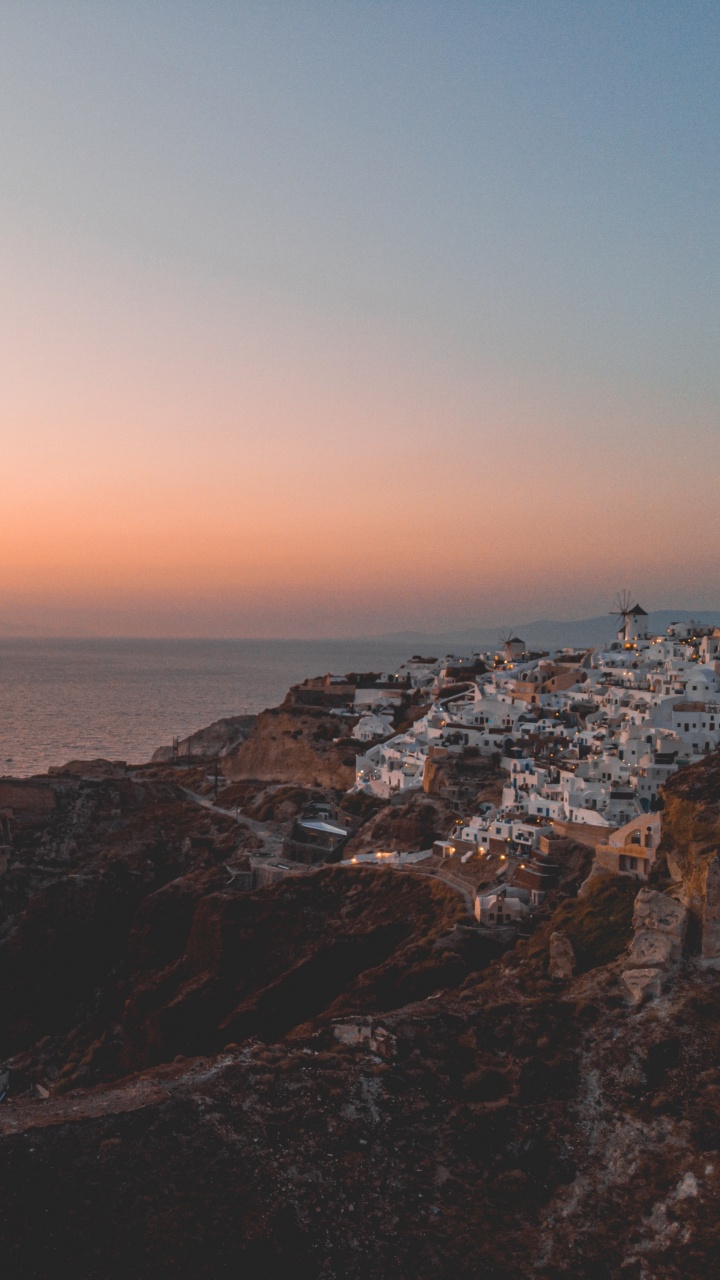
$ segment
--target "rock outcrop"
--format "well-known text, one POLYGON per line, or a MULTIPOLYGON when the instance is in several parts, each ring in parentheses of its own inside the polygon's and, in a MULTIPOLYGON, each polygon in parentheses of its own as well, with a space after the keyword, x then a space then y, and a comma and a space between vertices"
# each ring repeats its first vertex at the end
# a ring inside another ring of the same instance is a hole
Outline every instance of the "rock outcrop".
POLYGON ((48 777, 86 779, 97 779, 124 778, 127 774, 128 770, 126 761, 111 761, 103 758, 71 760, 59 766, 51 766, 48 770, 48 777))
POLYGON ((658 996, 665 978, 680 962, 687 929, 688 909, 678 900, 644 886, 639 890, 635 903, 633 917, 634 934, 622 979, 633 1003, 638 1004, 644 999, 658 996))
POLYGON ((663 790, 665 806, 663 817, 663 835, 659 852, 664 855, 670 877, 679 886, 683 900, 697 921, 703 917, 707 869, 720 848, 720 753, 715 753, 690 768, 679 772, 668 780, 663 790))
POLYGON ((655 952, 659 958, 651 962, 662 967, 669 967, 680 960, 687 927, 688 911, 678 900, 644 886, 639 891, 635 900, 633 919, 634 937, 630 952, 631 959, 637 959, 639 965, 650 963, 649 956, 655 952))
POLYGON ((257 717, 253 715, 239 715, 218 720, 180 740, 175 748, 171 746, 164 746, 157 749, 152 756, 152 762, 158 763, 169 762, 177 758, 214 758, 235 750, 249 737, 255 725, 257 717))
POLYGON ((698 934, 703 959, 711 965, 720 960, 720 865, 718 853, 720 849, 720 753, 716 753, 673 776, 664 787, 663 835, 660 851, 676 893, 689 910, 694 934, 698 934))
POLYGON ((653 967, 648 968, 637 968, 626 970, 622 975, 622 981, 632 1005, 641 1005, 645 1000, 656 999, 660 996, 662 988, 662 973, 660 969, 653 967))
POLYGON ((223 773, 228 781, 252 779, 345 790, 354 784, 356 754, 360 749, 358 743, 346 737, 355 722, 352 718, 344 721, 320 707, 285 705, 260 714, 248 739, 239 746, 228 751, 222 762, 223 773))
POLYGON ((365 822, 350 839, 344 851, 344 857, 380 850, 408 851, 430 849, 434 841, 444 836, 454 820, 452 810, 441 801, 430 802, 421 794, 412 797, 403 804, 388 804, 383 806, 365 822))
POLYGON ((568 937, 560 932, 553 932, 550 937, 548 974, 550 978, 559 981, 568 981, 572 978, 576 962, 574 950, 568 937))

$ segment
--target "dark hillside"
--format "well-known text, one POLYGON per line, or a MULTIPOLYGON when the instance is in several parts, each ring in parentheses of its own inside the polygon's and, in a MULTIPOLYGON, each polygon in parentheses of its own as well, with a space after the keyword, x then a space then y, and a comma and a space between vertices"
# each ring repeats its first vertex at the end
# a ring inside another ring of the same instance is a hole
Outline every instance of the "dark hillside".
POLYGON ((703 874, 717 843, 718 772, 716 758, 679 775, 668 789, 663 855, 647 897, 679 913, 685 900, 697 923, 648 998, 633 1004, 623 980, 634 935, 637 885, 627 878, 599 877, 580 900, 570 879, 533 936, 494 960, 469 948, 461 895, 427 878, 372 868, 329 868, 250 894, 228 888, 217 846, 244 835, 221 824, 202 837, 193 824, 219 820, 169 789, 88 794, 80 784, 37 801, 34 815, 15 798, 15 906, 3 928, 5 1002, 38 948, 46 958, 41 978, 27 982, 29 1023, 22 1024, 22 1001, 5 1030, 28 1042, 11 1063, 11 1098, 0 1110, 0 1213, 4 1277, 49 1280, 65 1270, 83 1280, 299 1276, 307 1280, 528 1280, 705 1280, 716 1273, 720 1241, 720 972, 697 957, 697 938, 706 905, 703 874), (550 977, 549 940, 560 933, 575 947, 576 976, 550 977), (64 1006, 44 999, 52 962, 74 975, 75 997, 64 1006), (88 880, 93 910, 77 904, 78 887, 88 880), (119 894, 116 920, 105 896, 119 894))

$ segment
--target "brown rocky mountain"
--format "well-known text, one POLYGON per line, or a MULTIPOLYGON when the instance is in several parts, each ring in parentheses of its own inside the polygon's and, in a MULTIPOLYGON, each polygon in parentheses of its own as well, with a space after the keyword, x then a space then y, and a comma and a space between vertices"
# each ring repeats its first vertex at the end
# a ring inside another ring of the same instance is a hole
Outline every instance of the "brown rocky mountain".
POLYGON ((0 880, 0 1054, 10 1059, 10 1100, 0 1108, 0 1160, 3 1273, 9 1277, 191 1277, 419 1278, 691 1280, 715 1274, 720 1253, 720 973, 701 953, 716 906, 707 897, 720 831, 720 759, 714 757, 676 776, 667 787, 665 837, 653 883, 640 893, 630 878, 598 877, 580 900, 568 867, 562 899, 530 938, 493 955, 463 923, 464 901, 452 889, 421 876, 371 868, 328 868, 248 894, 230 886, 224 862, 259 839, 251 826, 197 803, 162 769, 114 777, 66 775, 0 785, 5 871, 0 880))
POLYGON ((226 753, 223 763, 223 772, 229 782, 247 778, 299 784, 303 786, 346 789, 353 784, 355 775, 355 759, 359 744, 349 737, 348 722, 332 715, 323 707, 285 704, 260 714, 248 739, 226 753))
MULTIPOLYGON (((361 748, 351 733, 360 716, 353 708, 353 699, 358 683, 375 677, 355 674, 347 678, 347 683, 331 682, 331 678, 311 680, 291 688, 281 706, 264 711, 256 719, 250 733, 235 743, 228 742, 223 749, 223 772, 228 781, 252 779, 286 783, 303 786, 346 790, 354 783, 356 756, 361 748)), ((394 712, 396 729, 406 728, 427 709, 421 700, 428 697, 420 691, 402 688, 403 697, 394 712)))

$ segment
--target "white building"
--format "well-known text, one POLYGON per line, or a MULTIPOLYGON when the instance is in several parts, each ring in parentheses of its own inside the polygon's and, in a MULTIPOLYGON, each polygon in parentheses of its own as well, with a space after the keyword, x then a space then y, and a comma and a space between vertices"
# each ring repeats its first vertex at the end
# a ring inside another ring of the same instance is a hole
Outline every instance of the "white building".
POLYGON ((529 915, 528 893, 524 890, 504 885, 488 894, 476 895, 474 903, 474 910, 476 918, 480 924, 489 927, 496 927, 500 925, 516 925, 529 915))
POLYGON ((368 712, 362 716, 352 730, 352 737, 360 741, 366 742, 381 738, 386 738, 391 735, 393 731, 391 718, 368 712))

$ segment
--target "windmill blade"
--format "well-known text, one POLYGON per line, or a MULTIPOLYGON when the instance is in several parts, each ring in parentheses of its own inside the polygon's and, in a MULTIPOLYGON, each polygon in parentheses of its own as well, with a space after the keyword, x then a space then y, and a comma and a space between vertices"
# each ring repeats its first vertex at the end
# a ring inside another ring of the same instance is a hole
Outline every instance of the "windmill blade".
POLYGON ((617 592, 616 601, 616 607, 610 611, 611 615, 616 615, 626 619, 632 606, 632 596, 627 590, 617 592))

